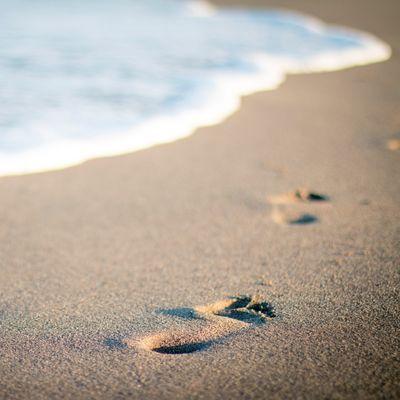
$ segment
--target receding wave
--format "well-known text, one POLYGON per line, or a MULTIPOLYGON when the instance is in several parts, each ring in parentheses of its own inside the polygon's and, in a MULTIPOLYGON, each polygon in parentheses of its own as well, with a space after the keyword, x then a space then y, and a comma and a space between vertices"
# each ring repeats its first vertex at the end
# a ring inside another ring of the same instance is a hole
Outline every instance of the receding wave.
POLYGON ((80 163, 91 158, 121 154, 172 141, 188 136, 198 127, 216 124, 239 108, 241 96, 258 91, 276 89, 288 74, 329 71, 383 61, 391 56, 390 46, 368 33, 328 25, 308 16, 281 10, 218 9, 205 2, 174 0, 84 0, 3 0, 0 21, 0 72, 1 80, 0 101, 0 175, 28 173, 61 168, 80 163))

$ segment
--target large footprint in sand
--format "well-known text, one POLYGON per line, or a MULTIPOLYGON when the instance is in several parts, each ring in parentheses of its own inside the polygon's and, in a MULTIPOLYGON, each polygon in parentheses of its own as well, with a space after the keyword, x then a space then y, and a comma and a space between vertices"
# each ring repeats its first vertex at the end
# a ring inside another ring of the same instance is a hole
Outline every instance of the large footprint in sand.
POLYGON ((197 319, 201 319, 205 322, 204 326, 196 330, 188 328, 182 331, 166 331, 150 335, 137 339, 129 339, 124 341, 128 346, 164 354, 184 354, 191 353, 206 349, 217 342, 217 341, 241 330, 246 329, 255 324, 260 324, 265 323, 268 318, 272 318, 276 316, 273 308, 269 303, 252 298, 248 296, 239 296, 225 299, 209 305, 190 308, 186 308, 166 310, 162 311, 165 314, 181 317, 190 320, 197 319))

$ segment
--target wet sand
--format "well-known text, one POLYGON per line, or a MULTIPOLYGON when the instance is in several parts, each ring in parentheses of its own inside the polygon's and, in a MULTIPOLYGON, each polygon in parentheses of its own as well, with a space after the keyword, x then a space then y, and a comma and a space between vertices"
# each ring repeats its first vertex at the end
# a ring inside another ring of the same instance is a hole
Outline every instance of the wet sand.
POLYGON ((277 90, 245 97, 242 108, 221 125, 198 130, 191 138, 128 155, 96 160, 60 171, 0 179, 0 398, 135 398, 139 399, 348 398, 395 398, 400 396, 399 375, 400 152, 392 143, 400 138, 399 29, 400 6, 396 0, 374 1, 246 1, 249 5, 290 7, 319 17, 326 21, 364 30, 390 43, 394 56, 387 62, 333 73, 292 76, 277 90), (306 194, 311 193, 325 197, 320 201, 306 194))

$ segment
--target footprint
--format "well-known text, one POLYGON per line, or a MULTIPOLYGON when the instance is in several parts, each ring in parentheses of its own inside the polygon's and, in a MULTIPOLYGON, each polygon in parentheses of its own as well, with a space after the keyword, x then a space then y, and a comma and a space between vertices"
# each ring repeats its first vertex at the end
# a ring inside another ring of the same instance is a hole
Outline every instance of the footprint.
POLYGON ((299 188, 292 192, 286 193, 281 195, 277 195, 268 197, 269 202, 272 204, 287 204, 296 203, 303 202, 301 203, 317 202, 321 202, 328 201, 329 197, 323 194, 317 193, 304 188, 299 188))
POLYGON ((265 323, 270 318, 274 318, 276 315, 273 307, 268 303, 249 296, 239 296, 237 297, 231 297, 208 305, 191 308, 187 308, 167 310, 161 310, 160 313, 187 319, 199 319, 204 322, 204 326, 198 329, 190 329, 175 331, 167 331, 150 335, 139 339, 130 339, 124 341, 128 347, 134 347, 162 354, 187 354, 197 352, 206 349, 222 339, 241 330, 246 329, 253 325, 265 323))
POLYGON ((393 151, 400 150, 400 139, 392 139, 387 142, 387 147, 388 149, 393 151))
POLYGON ((277 209, 274 209, 271 216, 272 216, 273 221, 279 224, 284 225, 305 225, 314 223, 318 221, 318 218, 312 214, 300 212, 292 210, 287 210, 285 211, 277 209))
POLYGON ((298 210, 295 206, 301 204, 320 203, 329 201, 329 197, 327 195, 312 191, 305 188, 300 188, 291 192, 279 195, 269 196, 268 199, 269 203, 272 204, 273 208, 271 216, 273 221, 278 224, 285 225, 305 225, 314 223, 318 221, 318 217, 310 213, 298 210))

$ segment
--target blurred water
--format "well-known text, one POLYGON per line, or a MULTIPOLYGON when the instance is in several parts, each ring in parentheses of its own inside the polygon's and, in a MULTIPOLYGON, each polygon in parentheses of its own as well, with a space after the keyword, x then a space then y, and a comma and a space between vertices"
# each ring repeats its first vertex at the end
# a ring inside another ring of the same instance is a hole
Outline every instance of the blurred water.
POLYGON ((390 50, 385 44, 368 35, 325 26, 300 15, 274 11, 230 10, 214 9, 205 3, 175 0, 0 0, 0 174, 20 173, 55 168, 79 162, 92 157, 120 153, 179 138, 188 134, 197 126, 217 122, 237 108, 240 95, 257 90, 276 87, 284 78, 285 73, 339 68, 382 60, 389 56, 390 50))

